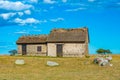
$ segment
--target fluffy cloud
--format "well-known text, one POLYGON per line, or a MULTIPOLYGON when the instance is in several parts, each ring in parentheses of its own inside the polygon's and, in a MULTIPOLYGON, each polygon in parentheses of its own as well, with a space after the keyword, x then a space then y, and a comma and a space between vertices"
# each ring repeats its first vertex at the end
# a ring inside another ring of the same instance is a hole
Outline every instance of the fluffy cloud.
POLYGON ((6 20, 14 16, 15 15, 17 14, 15 13, 2 13, 4 14, 0 14, 0 18, 1 17, 5 20, 6 20))
POLYGON ((50 21, 55 22, 59 21, 63 21, 65 19, 63 18, 58 18, 54 19, 50 19, 50 21))
POLYGON ((15 2, 7 1, 0 1, 0 9, 11 10, 19 11, 22 10, 28 9, 34 6, 31 5, 25 4, 23 4, 23 3, 19 1, 15 2))
POLYGON ((75 11, 86 10, 88 8, 84 8, 80 7, 82 8, 70 9, 64 10, 67 11, 75 11))
POLYGON ((42 1, 45 3, 52 4, 56 2, 57 1, 47 0, 42 1))
POLYGON ((30 24, 35 24, 40 23, 40 21, 36 19, 32 18, 23 19, 17 18, 12 22, 14 22, 21 25, 30 24))
POLYGON ((20 16, 23 16, 25 14, 22 12, 18 12, 19 17, 20 16))
POLYGON ((18 14, 19 16, 23 16, 25 14, 30 15, 31 13, 31 11, 30 10, 26 10, 23 12, 16 12, 4 13, 0 14, 0 18, 1 17, 5 20, 7 20, 13 17, 18 14))
POLYGON ((19 32, 15 32, 15 34, 29 34, 29 32, 25 31, 17 31, 19 32))
POLYGON ((37 0, 29 0, 33 3, 37 3, 39 1, 37 0))
POLYGON ((29 10, 25 10, 24 13, 30 15, 31 13, 31 11, 29 10))

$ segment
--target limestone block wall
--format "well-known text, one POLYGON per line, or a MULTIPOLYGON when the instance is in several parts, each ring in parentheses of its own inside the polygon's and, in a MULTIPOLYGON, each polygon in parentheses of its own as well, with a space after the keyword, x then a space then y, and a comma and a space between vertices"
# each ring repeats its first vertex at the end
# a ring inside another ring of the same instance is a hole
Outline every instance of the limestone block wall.
POLYGON ((35 55, 46 56, 47 50, 47 45, 45 44, 27 44, 27 55, 35 55), (41 52, 37 51, 37 47, 40 46, 41 46, 41 52))
POLYGON ((17 47, 18 55, 22 55, 22 46, 21 45, 17 45, 17 47))
POLYGON ((56 44, 54 43, 48 43, 47 45, 48 49, 47 47, 48 51, 48 56, 52 56, 55 57, 57 56, 56 51, 56 44))
POLYGON ((85 54, 86 46, 84 43, 65 43, 63 46, 63 56, 66 57, 76 57, 83 56, 85 54))
MULTIPOLYGON (((86 46, 89 46, 87 44, 83 43, 62 43, 63 45, 63 57, 80 57, 84 55, 85 55, 86 51, 89 51, 87 50, 86 50, 86 46)), ((48 56, 51 56, 56 57, 57 55, 56 50, 57 52, 56 48, 56 44, 61 44, 59 43, 49 43, 47 44, 48 48, 48 56)))

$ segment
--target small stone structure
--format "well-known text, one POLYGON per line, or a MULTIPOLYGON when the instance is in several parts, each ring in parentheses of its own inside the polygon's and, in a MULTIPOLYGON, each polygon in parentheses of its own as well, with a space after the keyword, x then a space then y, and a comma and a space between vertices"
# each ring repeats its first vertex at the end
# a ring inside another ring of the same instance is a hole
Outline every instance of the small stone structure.
POLYGON ((45 56, 62 57, 79 57, 89 54, 88 48, 89 38, 88 28, 76 28, 74 29, 53 29, 50 33, 49 35, 45 35, 31 36, 23 36, 18 39, 16 43, 17 43, 18 47, 18 53, 21 55, 34 55, 45 56))

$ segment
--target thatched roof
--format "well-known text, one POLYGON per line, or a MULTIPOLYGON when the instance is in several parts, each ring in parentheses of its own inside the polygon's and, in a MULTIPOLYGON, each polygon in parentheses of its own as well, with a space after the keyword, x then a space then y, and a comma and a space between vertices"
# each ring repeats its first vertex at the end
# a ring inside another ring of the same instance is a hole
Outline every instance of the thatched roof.
POLYGON ((46 35, 42 35, 38 36, 23 36, 18 39, 16 43, 19 44, 24 44, 33 43, 31 44, 38 43, 46 43, 47 37, 46 35))
POLYGON ((62 42, 60 43, 65 42, 89 42, 89 38, 88 29, 86 28, 80 28, 76 29, 53 29, 49 35, 48 36, 44 35, 36 36, 23 36, 18 39, 16 43, 19 44, 32 44, 41 43, 54 42, 54 43, 57 42, 62 42))
POLYGON ((79 28, 77 29, 56 29, 52 30, 49 36, 48 37, 47 42, 85 42, 86 41, 86 37, 89 37, 87 36, 88 34, 87 28, 79 28))

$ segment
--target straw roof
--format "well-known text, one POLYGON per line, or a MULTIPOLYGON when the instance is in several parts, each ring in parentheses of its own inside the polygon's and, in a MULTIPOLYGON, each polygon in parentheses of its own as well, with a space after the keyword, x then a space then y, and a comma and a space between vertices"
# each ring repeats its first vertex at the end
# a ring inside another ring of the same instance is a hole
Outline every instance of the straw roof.
POLYGON ((49 36, 48 37, 47 42, 85 42, 86 40, 87 35, 85 34, 88 34, 87 29, 88 28, 79 28, 77 29, 56 29, 52 30, 49 36))
POLYGON ((18 39, 16 43, 19 44, 21 44, 26 43, 24 44, 30 43, 34 43, 32 44, 37 43, 46 43, 47 36, 43 35, 39 35, 41 36, 23 36, 18 39))
POLYGON ((60 43, 65 42, 83 42, 88 41, 89 43, 89 39, 88 30, 87 28, 79 28, 75 29, 53 29, 50 34, 46 36, 46 35, 32 36, 23 36, 18 39, 16 43, 19 44, 32 44, 41 43, 54 42, 54 43, 57 42, 62 42, 60 43))

